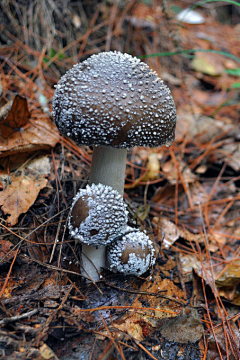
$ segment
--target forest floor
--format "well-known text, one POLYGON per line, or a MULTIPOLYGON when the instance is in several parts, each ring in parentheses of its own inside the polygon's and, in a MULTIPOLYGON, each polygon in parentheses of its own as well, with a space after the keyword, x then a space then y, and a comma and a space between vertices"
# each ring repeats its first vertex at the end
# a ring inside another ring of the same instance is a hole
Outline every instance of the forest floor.
POLYGON ((176 15, 194 2, 188 1, 92 1, 71 2, 43 0, 29 3, 8 0, 0 4, 0 90, 1 96, 0 115, 0 356, 4 359, 110 359, 210 359, 240 359, 240 125, 239 121, 240 107, 239 97, 240 79, 240 9, 235 2, 203 2, 180 20, 176 15), (139 147, 128 151, 124 196, 130 215, 128 224, 136 223, 139 228, 146 231, 155 244, 156 262, 153 268, 141 277, 113 274, 104 268, 100 282, 86 283, 81 277, 79 266, 79 245, 72 240, 66 226, 71 202, 78 189, 88 182, 92 150, 86 147, 81 147, 59 134, 51 116, 54 86, 63 74, 76 63, 95 53, 111 50, 125 52, 138 57, 158 73, 171 90, 177 109, 176 137, 171 147, 147 148, 139 147))

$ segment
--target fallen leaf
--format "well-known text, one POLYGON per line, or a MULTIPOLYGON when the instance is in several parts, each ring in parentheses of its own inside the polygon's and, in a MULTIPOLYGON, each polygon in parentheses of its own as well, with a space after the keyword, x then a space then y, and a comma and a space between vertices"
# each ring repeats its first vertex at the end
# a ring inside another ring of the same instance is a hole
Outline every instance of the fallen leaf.
POLYGON ((154 282, 150 281, 145 281, 139 289, 140 293, 145 291, 146 295, 139 295, 132 304, 132 308, 127 311, 121 319, 121 323, 117 322, 114 322, 114 327, 126 333, 139 341, 143 340, 147 335, 153 331, 153 329, 159 327, 159 321, 165 318, 176 317, 179 313, 182 306, 186 304, 185 296, 182 290, 177 287, 170 279, 163 279, 155 274, 154 278, 154 282), (163 296, 150 296, 146 293, 155 294, 162 294, 163 296))
POLYGON ((240 335, 239 330, 236 325, 232 320, 228 320, 228 326, 223 327, 221 326, 215 328, 213 333, 211 333, 208 339, 208 359, 211 360, 219 359, 219 352, 221 352, 221 358, 224 359, 228 358, 229 359, 237 359, 239 354, 240 340, 240 335), (226 347, 226 338, 229 337, 235 341, 232 344, 236 345, 234 347, 230 346, 226 347), (238 355, 236 354, 238 350, 238 355))
POLYGON ((57 360, 58 358, 55 354, 51 349, 50 347, 49 347, 45 344, 43 344, 40 348, 40 353, 43 358, 47 360, 52 359, 53 359, 57 360))
POLYGON ((191 63, 194 70, 208 75, 214 76, 218 76, 222 74, 224 70, 224 68, 222 64, 223 60, 221 56, 216 54, 212 54, 201 52, 196 52, 194 58, 191 63))
MULTIPOLYGON (((13 102, 13 100, 10 101, 3 105, 0 109, 0 121, 5 118, 11 109, 13 102)), ((1 89, 1 77, 0 79, 0 91, 1 89)))
POLYGON ((199 116, 195 116, 188 114, 184 113, 178 113, 178 120, 176 128, 176 138, 179 139, 183 138, 184 136, 188 136, 191 138, 197 137, 197 141, 201 143, 207 143, 216 137, 224 132, 229 132, 234 129, 234 125, 230 124, 226 124, 225 122, 201 115, 199 116))
MULTIPOLYGON (((7 282, 7 286, 4 289, 3 295, 3 299, 11 299, 17 288, 22 288, 22 287, 25 281, 23 274, 23 272, 21 272, 21 277, 20 274, 17 278, 15 277, 13 276, 9 278, 7 282), (17 282, 16 280, 17 279, 17 282)), ((1 268, 0 275, 0 289, 2 289, 4 284, 6 280, 6 274, 1 268)))
POLYGON ((3 119, 0 123, 0 132, 3 139, 6 139, 11 135, 16 132, 20 132, 23 127, 27 124, 29 120, 31 115, 28 109, 28 107, 27 100, 21 96, 20 95, 16 95, 13 102, 11 109, 5 119, 3 119))
POLYGON ((139 341, 142 341, 144 338, 142 331, 142 328, 136 319, 134 322, 134 320, 130 318, 125 320, 125 322, 121 324, 116 324, 114 325, 117 329, 126 333, 132 337, 133 338, 139 341))
POLYGON ((9 155, 13 155, 25 152, 34 152, 40 150, 45 150, 55 146, 59 140, 59 133, 56 127, 52 121, 48 117, 44 116, 45 117, 40 117, 34 121, 30 120, 27 127, 22 129, 24 130, 20 132, 18 131, 13 132, 7 139, 3 138, 0 134, 0 157, 5 157, 9 155))
POLYGON ((174 318, 166 319, 165 318, 163 326, 160 329, 161 334, 166 340, 182 343, 188 343, 188 341, 194 343, 202 338, 203 334, 203 326, 197 311, 198 310, 188 307, 182 309, 182 311, 180 315, 174 318))
POLYGON ((234 300, 236 292, 236 286, 231 287, 227 286, 228 287, 220 287, 218 288, 218 292, 220 297, 224 297, 226 299, 230 302, 232 302, 234 300))
POLYGON ((13 243, 7 240, 0 240, 0 260, 1 264, 6 262, 10 260, 10 259, 14 257, 17 251, 18 250, 15 250, 11 251, 11 250, 13 247, 14 246, 13 243))
POLYGON ((239 145, 240 144, 232 142, 234 143, 223 145, 223 146, 220 153, 220 158, 221 156, 223 161, 227 161, 229 166, 230 166, 237 172, 239 172, 240 170, 240 152, 239 145))
POLYGON ((196 177, 196 175, 192 173, 192 172, 189 167, 188 167, 184 161, 181 161, 179 164, 179 168, 177 169, 173 161, 171 160, 166 162, 162 165, 162 170, 165 174, 165 178, 171 183, 169 184, 176 184, 176 180, 178 177, 178 182, 181 183, 181 179, 179 178, 178 173, 180 171, 186 183, 192 183, 195 181, 196 177))
POLYGON ((156 13, 160 11, 155 8, 154 11, 152 10, 150 6, 140 2, 138 2, 133 8, 131 16, 127 16, 127 20, 134 26, 141 28, 147 27, 152 29, 156 28, 156 21, 155 16, 156 18, 156 13))
POLYGON ((6 187, 0 194, 0 203, 1 209, 6 215, 10 215, 7 221, 11 226, 16 224, 20 215, 20 214, 24 213, 32 206, 36 199, 40 190, 44 188, 47 184, 48 180, 46 178, 47 172, 49 169, 49 161, 48 157, 42 157, 42 156, 37 159, 39 160, 33 159, 34 165, 30 163, 25 165, 9 175, 9 181, 6 187), (39 162, 42 168, 42 173, 39 169, 39 162))
POLYGON ((227 265, 225 270, 223 274, 218 279, 216 282, 217 285, 222 287, 223 286, 231 286, 229 287, 235 286, 240 284, 240 259, 238 259, 233 261, 228 265, 227 265))
MULTIPOLYGON (((165 249, 167 249, 172 245, 181 237, 188 241, 191 241, 203 243, 204 241, 202 234, 194 234, 187 230, 188 229, 183 229, 177 226, 171 221, 164 217, 161 217, 160 222, 161 229, 163 234, 163 244, 165 249)), ((153 224, 157 227, 159 226, 159 218, 154 216, 153 220, 153 224)))
POLYGON ((179 260, 180 260, 182 276, 183 276, 185 282, 189 282, 193 280, 193 270, 195 270, 196 274, 202 278, 202 266, 200 261, 198 260, 196 255, 192 254, 185 254, 179 253, 179 260))

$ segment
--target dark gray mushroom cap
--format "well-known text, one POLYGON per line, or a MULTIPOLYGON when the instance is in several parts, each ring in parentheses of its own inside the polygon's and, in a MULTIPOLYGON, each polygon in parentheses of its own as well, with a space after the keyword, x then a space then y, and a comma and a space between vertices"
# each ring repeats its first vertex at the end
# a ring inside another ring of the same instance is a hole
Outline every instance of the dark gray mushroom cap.
POLYGON ((148 236, 144 233, 136 229, 127 226, 124 234, 118 237, 107 247, 107 251, 108 265, 110 270, 114 272, 119 272, 128 275, 135 275, 140 276, 150 268, 155 262, 155 255, 154 257, 155 250, 152 242, 148 236))
POLYGON ((119 233, 123 233, 126 227, 128 213, 126 207, 120 194, 109 186, 98 184, 99 185, 92 184, 91 186, 87 185, 86 189, 80 189, 80 190, 75 197, 70 211, 69 222, 69 228, 71 236, 81 242, 91 246, 98 246, 100 247, 105 246, 111 242, 119 233))
POLYGON ((81 63, 77 64, 64 75, 57 84, 53 100, 53 115, 57 126, 62 133, 71 138, 79 145, 111 146, 118 148, 130 148, 136 146, 143 146, 154 147, 172 142, 175 136, 176 114, 176 109, 169 89, 149 66, 135 57, 117 52, 105 52, 97 55, 93 55, 81 63))

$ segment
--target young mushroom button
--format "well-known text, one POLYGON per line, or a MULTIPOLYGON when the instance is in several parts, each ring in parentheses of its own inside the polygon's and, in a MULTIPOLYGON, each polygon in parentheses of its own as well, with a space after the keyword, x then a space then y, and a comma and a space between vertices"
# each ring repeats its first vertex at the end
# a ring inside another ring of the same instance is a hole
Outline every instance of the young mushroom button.
POLYGON ((152 242, 147 235, 137 229, 134 229, 128 226, 127 227, 124 234, 118 237, 108 246, 107 251, 108 266, 110 270, 114 272, 118 272, 122 273, 126 275, 135 275, 140 276, 148 270, 155 262, 155 255, 154 257, 155 250, 152 242))
POLYGON ((70 212, 69 221, 69 229, 72 237, 73 237, 81 242, 91 246, 103 247, 109 244, 119 234, 123 233, 126 227, 127 219, 127 210, 122 198, 118 192, 110 187, 100 184, 97 185, 93 184, 91 186, 87 185, 86 189, 81 189, 74 198, 70 212))
POLYGON ((100 268, 105 266, 105 250, 107 245, 118 235, 124 232, 127 224, 127 212, 126 207, 121 196, 117 191, 112 189, 111 187, 100 184, 97 185, 93 184, 91 186, 87 185, 86 189, 81 189, 74 198, 70 213, 68 226, 72 237, 78 240, 82 243, 82 253, 81 264, 83 273, 93 280, 98 280, 99 276, 100 268))
POLYGON ((121 195, 123 194, 126 162, 126 149, 138 146, 156 147, 162 145, 171 143, 174 139, 174 135, 176 123, 176 109, 169 89, 149 66, 135 57, 117 52, 105 52, 97 55, 93 55, 81 63, 77 64, 62 77, 56 86, 53 102, 53 113, 56 124, 61 132, 75 141, 79 145, 94 145, 90 177, 90 183, 109 185, 114 189, 118 190, 121 195))

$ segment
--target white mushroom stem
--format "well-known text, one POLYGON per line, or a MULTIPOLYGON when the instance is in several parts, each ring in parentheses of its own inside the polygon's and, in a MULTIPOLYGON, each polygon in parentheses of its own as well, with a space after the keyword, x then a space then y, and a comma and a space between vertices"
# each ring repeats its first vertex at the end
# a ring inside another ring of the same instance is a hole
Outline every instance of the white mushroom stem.
POLYGON ((98 147, 94 147, 91 166, 90 179, 90 184, 95 184, 102 183, 100 184, 111 186, 115 190, 117 190, 123 197, 125 179, 126 159, 127 153, 127 149, 120 149, 108 147, 100 146, 98 147))
POLYGON ((99 280, 99 276, 101 269, 102 268, 106 267, 106 247, 100 247, 102 248, 90 246, 82 243, 81 263, 82 273, 85 276, 94 281, 98 281, 99 280))
MULTIPOLYGON (((110 186, 119 192, 122 197, 124 192, 125 174, 127 149, 119 149, 108 147, 100 146, 98 147, 94 147, 91 166, 90 179, 90 184, 101 184, 110 186)), ((84 244, 82 244, 82 254, 81 258, 83 275, 88 277, 95 281, 99 280, 99 274, 102 268, 106 267, 106 247, 95 247, 84 244)))

